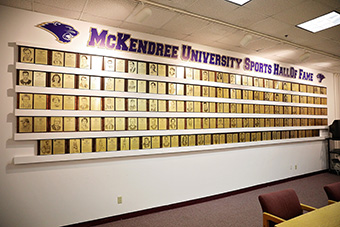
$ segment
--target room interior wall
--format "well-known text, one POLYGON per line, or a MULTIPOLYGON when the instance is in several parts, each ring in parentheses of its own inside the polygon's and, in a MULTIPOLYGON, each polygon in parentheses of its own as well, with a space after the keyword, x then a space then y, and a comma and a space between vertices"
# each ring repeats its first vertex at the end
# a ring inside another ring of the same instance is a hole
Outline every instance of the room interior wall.
MULTIPOLYGON (((15 42, 23 42, 49 46, 66 46, 57 43, 52 35, 33 26, 45 21, 61 20, 80 28, 82 34, 88 32, 89 27, 94 26, 104 29, 108 27, 83 22, 4 7, 0 7, 1 28, 0 45, 1 52, 0 57, 0 102, 2 106, 0 112, 1 119, 0 142, 0 226, 58 226, 87 221, 195 199, 218 194, 291 177, 327 169, 325 141, 321 141, 259 146, 254 147, 183 153, 114 158, 106 159, 19 165, 13 164, 13 156, 36 155, 37 145, 35 141, 14 141, 13 136, 16 126, 14 112, 16 104, 15 91, 15 66, 18 51, 15 42), (122 196, 123 204, 117 204, 117 196, 122 196)), ((323 73, 326 75, 325 84, 328 88, 329 121, 335 119, 334 100, 333 76, 329 73, 323 73)), ((93 52, 109 51, 88 48, 80 45, 86 43, 87 35, 73 41, 74 45, 67 47, 75 51, 89 49, 93 52)), ((146 60, 158 58, 130 54, 129 56, 146 60)), ((165 42, 175 43, 180 41, 157 37, 165 42)), ((138 33, 132 33, 150 39, 155 39, 155 37, 138 33)), ((112 55, 125 56, 126 53, 119 52, 112 55)), ((197 45, 208 50, 210 48, 197 45)))

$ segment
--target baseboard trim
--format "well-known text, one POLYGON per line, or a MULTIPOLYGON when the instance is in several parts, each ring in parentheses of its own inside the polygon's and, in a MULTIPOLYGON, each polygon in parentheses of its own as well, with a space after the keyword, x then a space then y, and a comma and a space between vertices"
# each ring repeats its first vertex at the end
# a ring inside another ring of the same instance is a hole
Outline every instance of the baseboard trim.
POLYGON ((322 170, 314 172, 305 174, 284 179, 267 183, 257 185, 237 190, 223 193, 216 195, 200 198, 183 202, 163 206, 132 212, 123 214, 104 218, 85 222, 67 225, 63 227, 87 227, 114 222, 120 220, 132 218, 153 213, 174 209, 182 207, 196 204, 210 201, 242 193, 248 192, 254 190, 287 182, 323 173, 328 171, 326 170, 322 170))

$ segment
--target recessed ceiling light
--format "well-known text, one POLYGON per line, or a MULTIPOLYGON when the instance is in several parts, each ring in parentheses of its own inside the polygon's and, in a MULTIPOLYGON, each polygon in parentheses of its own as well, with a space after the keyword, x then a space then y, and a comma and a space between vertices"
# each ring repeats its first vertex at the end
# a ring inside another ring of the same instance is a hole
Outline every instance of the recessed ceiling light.
POLYGON ((303 23, 296 26, 312 32, 315 33, 340 24, 340 14, 334 11, 319 17, 303 23))
POLYGON ((225 0, 239 5, 243 5, 248 2, 252 0, 225 0))

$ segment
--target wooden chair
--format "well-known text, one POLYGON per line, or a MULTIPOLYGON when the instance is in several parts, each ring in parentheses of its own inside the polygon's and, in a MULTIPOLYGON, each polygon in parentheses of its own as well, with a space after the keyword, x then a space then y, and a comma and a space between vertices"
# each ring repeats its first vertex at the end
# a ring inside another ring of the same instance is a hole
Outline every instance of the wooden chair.
POLYGON ((296 193, 293 189, 288 189, 280 191, 259 195, 259 201, 261 205, 263 213, 263 227, 269 227, 300 215, 303 214, 303 210, 310 211, 316 210, 314 208, 300 203, 296 193))
POLYGON ((340 182, 336 182, 336 183, 329 184, 325 186, 324 185, 324 189, 327 195, 328 199, 328 204, 333 204, 331 203, 339 202, 340 200, 340 182))

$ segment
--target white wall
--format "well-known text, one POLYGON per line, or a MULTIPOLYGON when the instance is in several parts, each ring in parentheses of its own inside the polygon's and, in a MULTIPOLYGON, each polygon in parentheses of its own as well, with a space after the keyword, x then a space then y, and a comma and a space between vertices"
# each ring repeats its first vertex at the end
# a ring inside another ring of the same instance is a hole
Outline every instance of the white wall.
MULTIPOLYGON (((57 226, 86 221, 179 202, 221 193, 325 169, 326 165, 326 155, 324 143, 320 141, 236 149, 196 152, 192 153, 109 159, 93 161, 66 162, 43 164, 13 165, 12 160, 14 156, 27 155, 33 155, 36 151, 36 142, 24 141, 18 142, 13 140, 15 125, 14 109, 15 103, 14 80, 15 72, 14 67, 17 50, 12 43, 20 41, 50 46, 66 46, 57 43, 52 35, 33 26, 46 21, 61 20, 66 23, 79 27, 82 35, 73 41, 74 45, 69 47, 77 51, 87 50, 116 54, 107 50, 98 50, 81 46, 87 41, 90 24, 81 22, 2 7, 0 7, 1 28, 0 45, 0 100, 1 105, 0 156, 0 226, 37 226, 57 226), (123 204, 118 205, 116 201, 117 196, 123 196, 123 204), (297 165, 299 169, 289 167, 297 165)), ((334 93, 332 87, 328 87, 329 103, 333 103, 334 93)), ((325 83, 330 86, 333 82, 332 75, 325 73, 327 77, 325 83)), ((138 33, 132 34, 156 41, 155 37, 138 33)), ((334 108, 329 104, 329 119, 334 119, 334 108)), ((157 59, 153 57, 132 55, 128 57, 143 57, 146 61, 157 59)), ((173 44, 182 42, 164 38, 164 42, 173 44)), ((224 51, 210 48, 211 50, 220 53, 224 51)), ((107 28, 98 24, 97 28, 107 28)), ((209 48, 196 45, 201 48, 209 48)), ((117 53, 122 55, 126 53, 117 53)))

